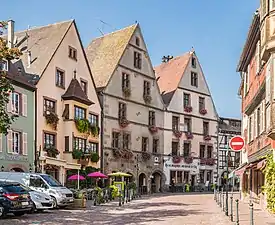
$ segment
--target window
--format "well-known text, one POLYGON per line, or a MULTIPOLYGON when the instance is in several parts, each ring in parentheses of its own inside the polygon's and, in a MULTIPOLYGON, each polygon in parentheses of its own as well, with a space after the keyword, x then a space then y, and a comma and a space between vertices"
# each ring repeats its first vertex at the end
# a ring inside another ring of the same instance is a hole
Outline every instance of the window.
POLYGON ((135 42, 137 46, 140 46, 140 39, 137 37, 136 36, 135 42))
POLYGON ((94 125, 98 126, 98 115, 95 115, 91 113, 89 113, 89 122, 93 125, 94 125))
POLYGON ((159 139, 153 139, 153 153, 157 153, 158 152, 159 144, 159 139))
POLYGON ((122 73, 122 89, 129 88, 130 88, 130 78, 129 74, 125 73, 122 73))
POLYGON ((199 97, 199 111, 205 109, 205 98, 201 97, 199 97))
POLYGON ((155 118, 155 112, 153 111, 149 111, 149 126, 154 126, 156 125, 155 121, 156 123, 155 118))
POLYGON ((196 58, 194 57, 192 57, 192 67, 195 68, 196 68, 196 58))
POLYGON ((227 145, 228 143, 228 136, 226 134, 224 137, 224 144, 227 145))
POLYGON ((256 127, 257 135, 256 134, 257 138, 260 134, 261 130, 261 109, 260 106, 257 110, 257 121, 256 119, 257 125, 257 129, 256 127))
POLYGON ((56 111, 55 106, 55 101, 44 98, 44 103, 43 107, 44 113, 48 111, 50 112, 54 112, 56 111))
POLYGON ((212 156, 213 148, 212 146, 207 146, 207 158, 212 158, 213 154, 212 156))
POLYGON ((189 157, 190 155, 190 143, 188 142, 184 142, 183 149, 183 156, 185 157, 189 157))
POLYGON ((184 108, 188 106, 191 106, 191 103, 190 94, 188 94, 184 93, 184 108))
POLYGON ((65 87, 64 76, 65 76, 65 72, 59 69, 56 69, 56 86, 63 88, 65 87))
POLYGON ((142 137, 142 151, 145 152, 148 150, 148 138, 146 137, 142 137))
POLYGON ((189 183, 189 171, 184 171, 184 183, 189 183))
POLYGON ((77 60, 77 50, 74 48, 70 46, 69 47, 69 58, 76 60, 77 60))
POLYGON ((48 133, 44 133, 44 148, 47 149, 53 147, 57 146, 56 145, 56 135, 54 134, 48 133))
POLYGON ((191 72, 191 86, 198 87, 198 77, 197 73, 193 72, 191 72))
POLYGON ((120 133, 118 132, 112 132, 112 148, 119 148, 120 147, 119 142, 120 133))
POLYGON ((211 177, 212 179, 212 172, 210 169, 208 172, 207 170, 206 177, 206 181, 209 181, 210 184, 212 181, 211 177))
POLYGON ((126 116, 127 108, 125 103, 121 103, 120 101, 119 105, 119 109, 118 116, 119 119, 126 119, 126 116))
POLYGON ((128 149, 126 150, 130 149, 130 146, 131 138, 130 134, 126 133, 123 133, 123 149, 128 149))
POLYGON ((150 95, 151 91, 150 82, 146 81, 144 81, 143 94, 144 96, 149 95, 150 95))
POLYGON ((191 118, 184 118, 184 123, 186 127, 186 131, 189 132, 191 132, 192 131, 191 118))
POLYGON ((13 131, 12 134, 12 153, 20 154, 21 152, 21 145, 22 141, 21 138, 22 136, 20 132, 17 132, 13 131))
POLYGON ((134 67, 138 69, 141 69, 142 68, 142 64, 141 53, 135 51, 134 54, 134 67))
POLYGON ((252 141, 252 116, 250 116, 249 118, 248 131, 249 129, 248 138, 248 142, 252 141))
POLYGON ((85 119, 86 117, 86 110, 80 107, 76 106, 74 108, 75 119, 85 119))
POLYGON ((8 71, 8 61, 4 60, 3 60, 1 61, 0 62, 0 70, 4 71, 8 71))
POLYGON ((87 81, 81 80, 80 83, 83 91, 87 96, 87 81))
POLYGON ((97 153, 98 153, 98 143, 90 142, 89 144, 89 148, 90 152, 97 153))
POLYGON ((175 116, 173 116, 172 119, 172 128, 174 131, 178 131, 179 129, 179 117, 175 116))
POLYGON ((69 136, 65 136, 65 151, 68 152, 69 152, 70 148, 69 146, 70 146, 69 140, 69 136))
POLYGON ((39 188, 47 186, 43 180, 39 177, 35 176, 30 176, 30 187, 35 187, 39 188))
POLYGON ((20 110, 21 112, 20 107, 21 103, 20 99, 21 101, 20 95, 19 93, 13 92, 12 95, 12 113, 16 114, 20 114, 20 110))
POLYGON ((205 145, 200 145, 200 153, 199 157, 201 158, 205 158, 205 145))
POLYGON ((86 139, 85 139, 74 137, 74 148, 77 150, 79 150, 85 153, 89 153, 88 152, 86 148, 86 139))
POLYGON ((204 177, 204 173, 205 171, 204 170, 200 170, 200 183, 204 183, 205 181, 204 177))
POLYGON ((205 135, 209 135, 209 122, 205 122, 204 120, 203 125, 203 134, 205 135))
POLYGON ((179 142, 172 142, 172 156, 177 156, 178 154, 178 150, 179 142))

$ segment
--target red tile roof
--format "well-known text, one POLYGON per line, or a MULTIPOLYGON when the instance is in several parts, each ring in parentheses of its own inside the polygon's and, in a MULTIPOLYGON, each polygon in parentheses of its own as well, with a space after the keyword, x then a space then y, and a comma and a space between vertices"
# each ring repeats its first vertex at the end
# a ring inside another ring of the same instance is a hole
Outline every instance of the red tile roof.
POLYGON ((188 64, 191 55, 193 55, 188 52, 184 54, 184 55, 176 57, 172 59, 165 63, 163 63, 153 69, 155 69, 156 76, 160 90, 161 94, 162 92, 163 99, 166 104, 169 104, 172 98, 173 94, 173 93, 178 87, 179 83, 188 64))

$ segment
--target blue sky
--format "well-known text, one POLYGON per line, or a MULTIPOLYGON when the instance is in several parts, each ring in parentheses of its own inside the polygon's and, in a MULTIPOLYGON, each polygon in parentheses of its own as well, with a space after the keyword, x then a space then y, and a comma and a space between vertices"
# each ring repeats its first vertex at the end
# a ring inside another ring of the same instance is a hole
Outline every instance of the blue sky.
POLYGON ((172 0, 168 1, 158 0, 123 0, 111 1, 103 0, 99 1, 93 0, 54 0, 40 1, 30 0, 26 1, 16 0, 11 1, 2 1, 1 6, 1 19, 5 20, 12 18, 16 23, 16 30, 23 30, 30 26, 41 26, 64 20, 75 19, 81 35, 82 40, 85 46, 94 38, 101 35, 99 30, 106 33, 119 29, 132 24, 136 21, 140 23, 153 65, 158 65, 161 61, 162 56, 169 54, 175 56, 180 55, 194 47, 198 56, 215 102, 216 107, 220 116, 240 118, 240 100, 237 94, 240 81, 240 76, 236 72, 236 68, 246 37, 252 18, 253 14, 259 5, 260 0, 172 0), (109 25, 103 24, 101 20, 109 25))

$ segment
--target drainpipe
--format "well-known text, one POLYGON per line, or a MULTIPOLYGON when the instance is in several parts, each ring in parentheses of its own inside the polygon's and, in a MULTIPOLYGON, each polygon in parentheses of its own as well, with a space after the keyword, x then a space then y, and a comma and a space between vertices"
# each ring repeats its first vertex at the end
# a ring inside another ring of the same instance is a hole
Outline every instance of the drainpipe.
POLYGON ((104 96, 102 92, 100 93, 102 101, 100 102, 103 102, 99 104, 101 104, 101 121, 100 136, 101 134, 100 143, 101 146, 100 151, 101 158, 100 163, 100 168, 103 170, 100 172, 105 172, 104 169, 104 161, 103 163, 104 155, 103 146, 104 140, 103 142, 104 130, 104 110, 103 108, 104 96))
POLYGON ((38 166, 37 151, 37 89, 35 89, 35 97, 34 101, 35 105, 35 129, 34 136, 35 134, 34 147, 34 159, 35 173, 39 172, 38 171, 37 164, 38 166))

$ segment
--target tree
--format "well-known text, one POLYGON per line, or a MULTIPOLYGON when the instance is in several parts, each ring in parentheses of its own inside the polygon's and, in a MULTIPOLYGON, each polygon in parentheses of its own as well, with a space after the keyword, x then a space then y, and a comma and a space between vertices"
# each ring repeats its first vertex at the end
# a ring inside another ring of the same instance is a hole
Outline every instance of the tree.
MULTIPOLYGON (((0 133, 7 135, 9 129, 11 125, 15 118, 13 115, 9 115, 6 109, 6 105, 7 105, 9 101, 9 97, 10 93, 14 90, 10 80, 7 77, 6 71, 4 71, 1 65, 1 63, 5 60, 9 61, 19 57, 22 53, 16 48, 8 48, 7 45, 7 41, 0 37, 0 133)), ((7 28, 7 22, 4 21, 0 21, 0 36, 7 28)))

